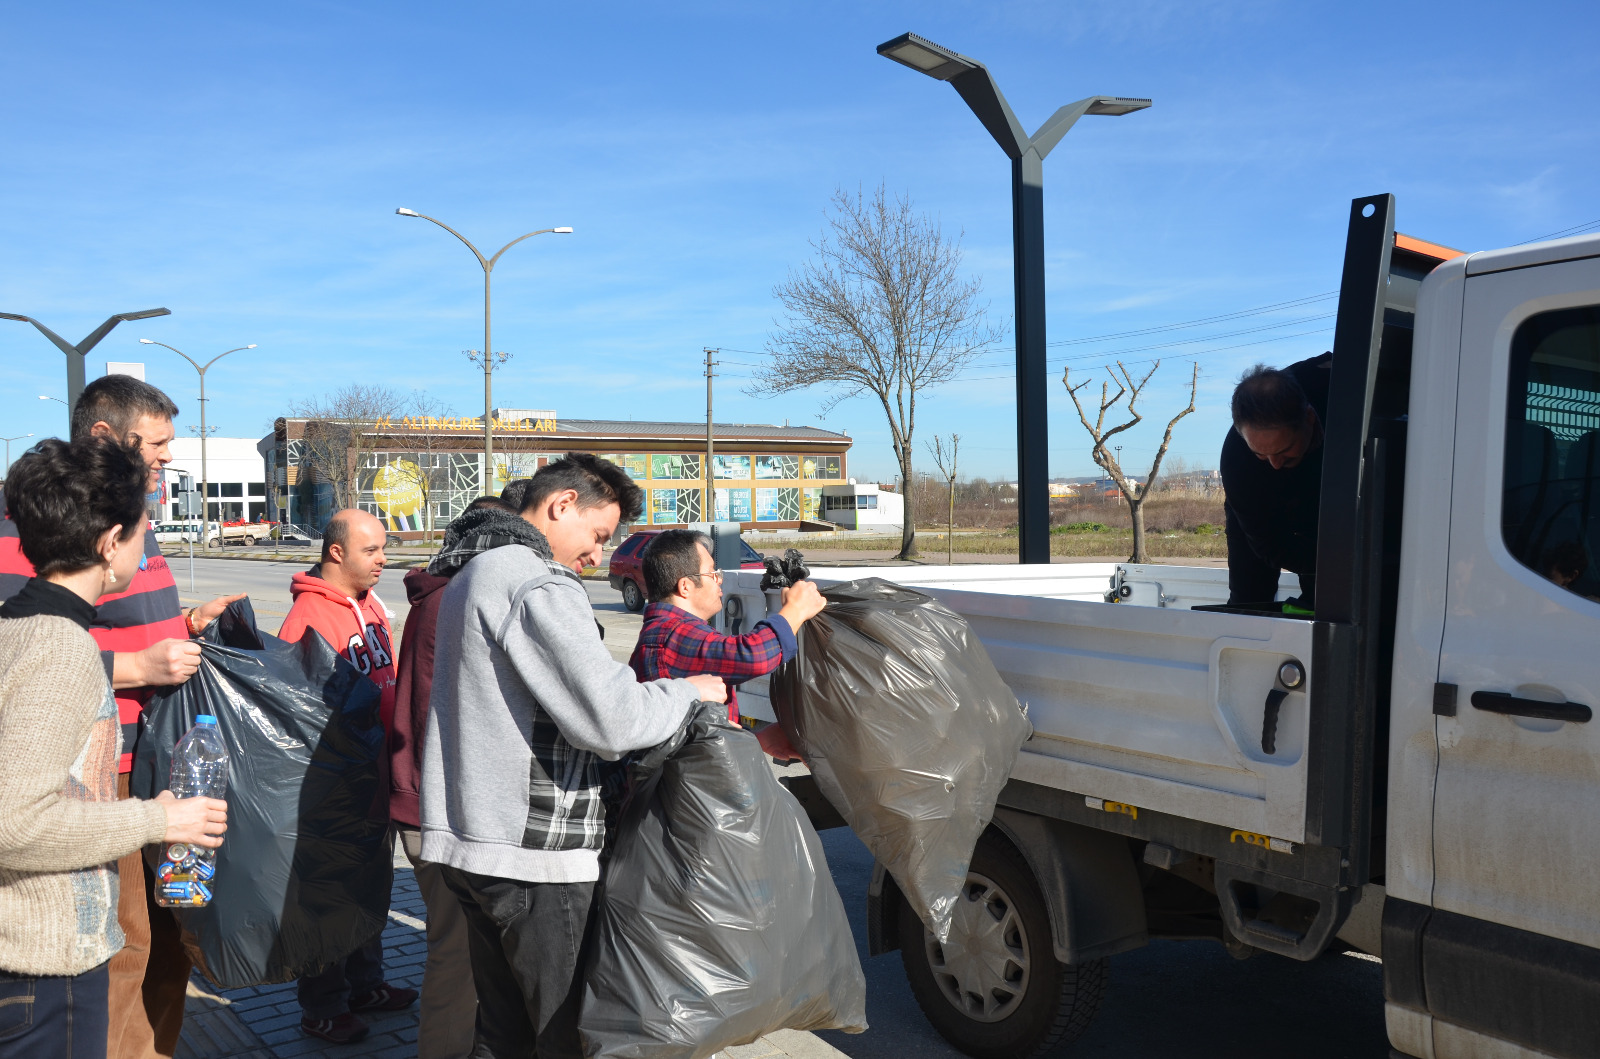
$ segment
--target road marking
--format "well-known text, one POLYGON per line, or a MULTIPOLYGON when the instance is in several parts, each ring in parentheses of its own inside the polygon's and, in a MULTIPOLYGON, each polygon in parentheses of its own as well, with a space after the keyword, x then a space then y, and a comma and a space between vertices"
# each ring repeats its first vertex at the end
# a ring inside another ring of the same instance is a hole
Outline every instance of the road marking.
POLYGON ((426 925, 424 921, 403 913, 397 911, 391 908, 388 913, 389 917, 399 923, 412 929, 420 931, 425 931, 426 925))

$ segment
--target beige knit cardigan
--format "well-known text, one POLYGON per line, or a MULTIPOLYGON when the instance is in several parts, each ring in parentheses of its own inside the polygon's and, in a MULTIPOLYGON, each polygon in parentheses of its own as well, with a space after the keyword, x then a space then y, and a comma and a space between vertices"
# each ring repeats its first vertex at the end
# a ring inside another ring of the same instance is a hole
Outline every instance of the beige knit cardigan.
POLYGON ((116 799, 117 764, 121 750, 120 725, 97 644, 85 630, 65 617, 39 615, 0 620, 0 969, 23 975, 75 975, 99 966, 123 947, 123 935, 117 923, 117 858, 162 839, 166 826, 165 809, 150 801, 116 799))

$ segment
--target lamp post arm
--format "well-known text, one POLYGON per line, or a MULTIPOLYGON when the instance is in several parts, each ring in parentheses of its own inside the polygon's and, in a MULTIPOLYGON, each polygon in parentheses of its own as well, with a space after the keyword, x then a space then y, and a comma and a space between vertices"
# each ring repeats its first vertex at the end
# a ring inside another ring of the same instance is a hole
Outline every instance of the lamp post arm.
MULTIPOLYGON (((40 332, 64 353, 71 355, 79 352, 74 346, 37 320, 23 315, 4 313, 0 313, 0 319, 6 319, 29 323, 36 327, 40 332)), ((105 330, 110 330, 106 325, 102 325, 105 330)), ((108 324, 113 322, 108 320, 108 324)))
POLYGON ((1074 103, 1061 107, 1048 119, 1032 137, 1030 146, 1035 150, 1041 159, 1045 158, 1066 134, 1100 97, 1090 97, 1074 103))
POLYGON ((165 343, 151 340, 147 340, 148 343, 158 345, 168 349, 182 357, 187 361, 203 376, 205 370, 199 363, 189 356, 181 351, 165 343))
POLYGON ((978 63, 975 68, 951 78, 949 82, 961 96, 1008 157, 1014 160, 1019 159, 1030 144, 1029 138, 986 67, 978 63))
POLYGON ((553 233, 555 228, 534 231, 521 236, 505 245, 488 260, 486 269, 492 269, 499 259, 508 249, 526 239, 539 234, 553 233))
POLYGON ((245 347, 237 347, 219 354, 208 361, 204 368, 199 369, 200 373, 203 375, 207 369, 217 361, 234 352, 241 351, 245 349, 252 348, 250 345, 245 347))
POLYGON ((484 258, 482 254, 470 240, 442 221, 427 215, 416 213, 415 215, 421 218, 432 222, 449 232, 457 238, 472 251, 486 273, 492 268, 492 263, 484 258))

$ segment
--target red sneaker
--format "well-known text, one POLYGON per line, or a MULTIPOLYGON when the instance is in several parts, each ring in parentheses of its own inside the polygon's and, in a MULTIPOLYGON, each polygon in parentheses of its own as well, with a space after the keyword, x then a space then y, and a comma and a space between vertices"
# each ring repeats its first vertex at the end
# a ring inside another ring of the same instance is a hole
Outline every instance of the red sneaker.
POLYGON ((306 1035, 321 1038, 337 1044, 353 1043, 362 1040, 368 1033, 369 1027, 365 1020, 356 1015, 347 1012, 330 1019, 313 1019, 302 1017, 301 1030, 306 1035))
POLYGON ((393 1012, 407 1009, 419 998, 418 990, 394 986, 387 983, 381 983, 378 987, 364 994, 352 994, 349 1000, 350 1012, 393 1012))

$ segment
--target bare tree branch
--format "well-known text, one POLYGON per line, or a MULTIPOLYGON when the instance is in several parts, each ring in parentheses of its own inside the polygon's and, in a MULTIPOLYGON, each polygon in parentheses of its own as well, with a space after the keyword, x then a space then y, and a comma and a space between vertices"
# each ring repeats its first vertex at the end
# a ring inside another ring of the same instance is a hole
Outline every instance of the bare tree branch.
POLYGON ((756 396, 776 396, 815 386, 826 387, 825 410, 850 397, 872 394, 884 411, 906 495, 901 558, 915 553, 915 529, 911 497, 917 398, 926 390, 950 381, 985 347, 999 337, 978 301, 982 282, 962 276, 959 238, 947 239, 936 221, 914 212, 908 197, 890 198, 881 184, 869 197, 840 189, 834 193, 824 235, 812 244, 817 255, 773 290, 787 315, 783 328, 769 340, 764 363, 746 392, 756 396))
POLYGON ((305 432, 306 460, 314 480, 331 487, 336 510, 356 506, 360 497, 360 473, 364 455, 373 449, 375 440, 370 429, 380 420, 394 416, 402 406, 401 398, 390 388, 374 385, 351 384, 319 398, 308 398, 291 407, 292 414, 308 419, 305 432))
POLYGON ((1110 393, 1110 384, 1103 382, 1100 402, 1095 421, 1091 423, 1079 394, 1093 380, 1087 380, 1074 386, 1070 382, 1070 368, 1064 369, 1062 381, 1093 444, 1091 451, 1092 458, 1116 484, 1129 508, 1132 523, 1134 552, 1129 561, 1141 563, 1148 561, 1144 532, 1143 505, 1154 486, 1177 423, 1195 410, 1198 378, 1198 363, 1193 368, 1190 399, 1187 406, 1169 421, 1145 482, 1140 486, 1126 476, 1118 460, 1108 449, 1108 442, 1142 422, 1143 416, 1136 408, 1137 401, 1160 365, 1159 359, 1137 382, 1120 360, 1109 373, 1117 387, 1115 395, 1110 393), (1127 395, 1126 420, 1108 428, 1105 424, 1107 415, 1121 400, 1127 395))

